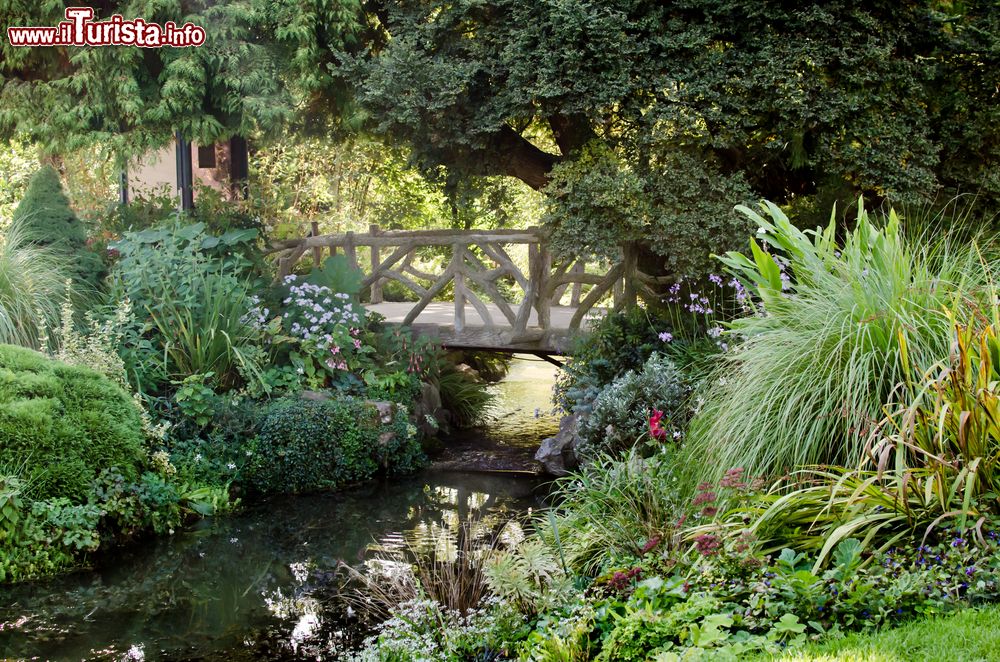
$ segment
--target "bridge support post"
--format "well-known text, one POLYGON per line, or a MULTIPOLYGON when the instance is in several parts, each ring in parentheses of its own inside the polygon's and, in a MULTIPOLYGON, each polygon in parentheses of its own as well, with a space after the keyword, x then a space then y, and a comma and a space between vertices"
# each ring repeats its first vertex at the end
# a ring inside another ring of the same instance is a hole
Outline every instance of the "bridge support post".
POLYGON ((552 256, 546 245, 540 243, 535 257, 539 263, 537 270, 538 283, 535 289, 535 306, 538 316, 538 327, 547 331, 551 325, 551 299, 548 295, 548 281, 551 275, 552 267, 552 256))
POLYGON ((354 269, 358 269, 358 263, 357 259, 354 234, 352 231, 347 231, 344 247, 345 256, 347 257, 349 265, 354 269))
MULTIPOLYGON (((383 303, 383 279, 379 278, 374 281, 370 287, 370 303, 377 304, 383 303)), ((381 263, 380 250, 378 246, 373 244, 370 248, 371 254, 371 273, 377 273, 381 263)), ((369 224, 369 234, 376 237, 380 232, 380 227, 376 224, 369 224)))
POLYGON ((464 254, 465 248, 463 244, 456 243, 452 245, 453 250, 452 263, 454 270, 454 328, 456 334, 461 333, 465 327, 465 310, 466 298, 465 293, 464 254))
MULTIPOLYGON (((323 259, 322 255, 323 253, 322 247, 316 245, 312 250, 312 254, 314 266, 317 269, 321 268, 323 259)), ((317 221, 311 221, 311 231, 310 236, 317 237, 320 235, 319 224, 317 221)))
POLYGON ((620 300, 616 301, 615 310, 635 308, 638 302, 636 283, 637 275, 638 247, 635 242, 629 242, 623 245, 623 268, 620 300))

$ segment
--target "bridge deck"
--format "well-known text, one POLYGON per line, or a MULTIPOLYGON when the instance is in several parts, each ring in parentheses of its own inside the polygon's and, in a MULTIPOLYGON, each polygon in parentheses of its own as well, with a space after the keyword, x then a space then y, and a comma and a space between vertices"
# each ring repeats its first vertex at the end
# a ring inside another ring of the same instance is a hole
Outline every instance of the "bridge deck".
MULTIPOLYGON (((466 305, 466 318, 468 322, 461 332, 456 333, 454 328, 455 306, 450 302, 431 302, 421 312, 412 325, 413 330, 417 333, 437 338, 447 347, 458 349, 477 349, 501 351, 522 351, 547 354, 560 354, 564 352, 571 337, 570 322, 577 308, 567 306, 552 306, 550 310, 550 328, 544 330, 537 328, 537 311, 531 311, 525 333, 515 338, 512 327, 498 325, 505 321, 504 315, 496 305, 487 302, 486 306, 498 326, 491 329, 483 324, 476 309, 470 305, 466 305)), ((413 302, 385 302, 365 305, 367 309, 383 315, 388 323, 400 324, 413 307, 413 302)), ((588 323, 585 317, 580 329, 586 329, 588 323)), ((594 313, 601 313, 601 309, 594 309, 594 313)))

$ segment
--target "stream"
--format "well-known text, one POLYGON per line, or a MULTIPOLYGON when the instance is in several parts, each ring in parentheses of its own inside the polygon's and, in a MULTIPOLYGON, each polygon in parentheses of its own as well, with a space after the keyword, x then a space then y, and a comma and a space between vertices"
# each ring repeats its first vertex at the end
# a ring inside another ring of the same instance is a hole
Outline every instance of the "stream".
POLYGON ((541 439, 556 432, 559 419, 549 411, 555 367, 532 360, 515 360, 508 378, 492 387, 497 396, 484 427, 463 431, 448 442, 444 457, 416 476, 379 481, 338 493, 280 497, 251 505, 235 515, 207 519, 184 531, 115 552, 101 560, 97 568, 47 580, 0 587, 0 659, 77 660, 215 660, 336 659, 336 652, 359 637, 344 601, 322 599, 341 579, 334 571, 343 563, 362 570, 365 562, 388 551, 443 544, 466 522, 477 521, 495 529, 545 504, 546 481, 525 472, 541 439), (474 471, 459 468, 463 451, 472 454, 474 471))

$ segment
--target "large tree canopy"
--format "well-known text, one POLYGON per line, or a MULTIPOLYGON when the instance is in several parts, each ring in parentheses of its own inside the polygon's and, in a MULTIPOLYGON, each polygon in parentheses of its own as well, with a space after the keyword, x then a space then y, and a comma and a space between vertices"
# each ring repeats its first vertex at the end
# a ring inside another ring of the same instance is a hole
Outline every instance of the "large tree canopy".
MULTIPOLYGON (((495 0, 395 0, 246 0, 228 3, 150 0, 117 2, 103 1, 99 13, 200 23, 209 31, 206 46, 192 49, 16 49, 3 44, 0 131, 26 133, 56 148, 99 135, 126 145, 151 145, 178 128, 196 140, 273 129, 293 120, 333 114, 341 126, 364 128, 409 143, 422 164, 474 175, 510 175, 551 194, 550 223, 560 244, 597 252, 611 239, 650 239, 652 251, 666 257, 669 271, 698 270, 710 248, 720 250, 737 222, 727 211, 740 198, 761 196, 792 203, 863 192, 910 203, 960 191, 978 193, 990 207, 1000 200, 1000 15, 996 0, 785 3, 774 0, 495 0), (690 244, 706 231, 713 239, 698 248, 690 244)), ((61 13, 60 3, 13 0, 2 24, 53 24, 61 13)))

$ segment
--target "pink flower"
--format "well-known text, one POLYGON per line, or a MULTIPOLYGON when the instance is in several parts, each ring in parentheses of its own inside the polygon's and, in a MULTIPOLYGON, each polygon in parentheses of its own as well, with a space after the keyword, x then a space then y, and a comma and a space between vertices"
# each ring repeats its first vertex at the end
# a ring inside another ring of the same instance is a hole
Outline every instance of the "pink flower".
POLYGON ((696 547, 699 553, 705 556, 708 556, 716 554, 722 542, 715 536, 711 534, 703 534, 695 538, 696 547))
POLYGON ((331 353, 335 355, 339 353, 340 353, 341 349, 339 346, 335 346, 331 349, 331 353))
POLYGON ((652 550, 660 544, 661 540, 659 536, 654 536, 648 540, 641 550, 640 555, 644 555, 652 550))
POLYGON ((354 339, 354 345, 355 349, 361 349, 362 344, 360 340, 358 339, 354 339))
POLYGON ((649 427, 650 435, 655 439, 662 439, 666 437, 667 431, 662 427, 661 422, 664 415, 664 412, 654 409, 652 414, 649 419, 649 427))
POLYGON ((712 503, 716 501, 717 497, 716 492, 706 491, 700 493, 696 496, 692 502, 692 506, 698 506, 704 504, 712 503))

